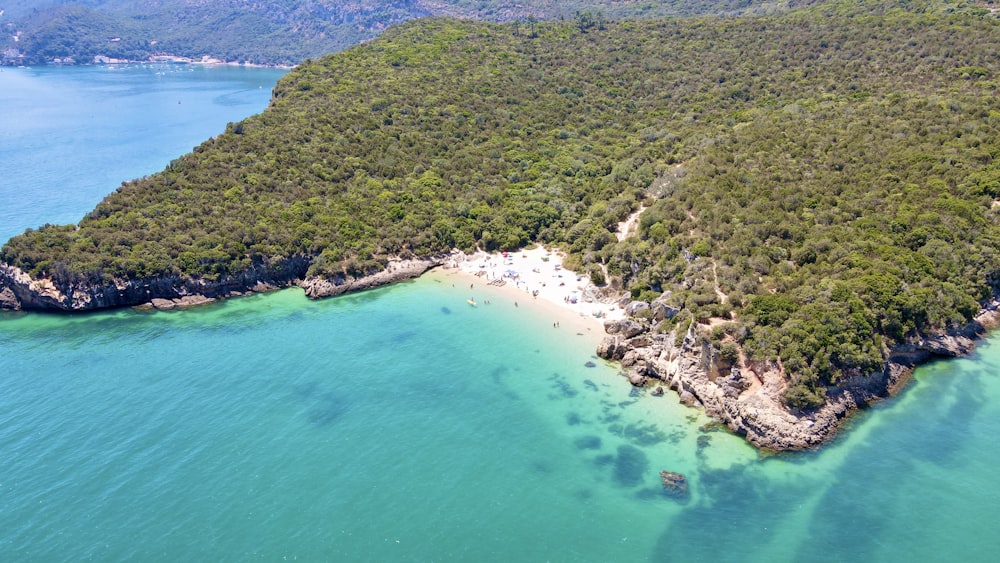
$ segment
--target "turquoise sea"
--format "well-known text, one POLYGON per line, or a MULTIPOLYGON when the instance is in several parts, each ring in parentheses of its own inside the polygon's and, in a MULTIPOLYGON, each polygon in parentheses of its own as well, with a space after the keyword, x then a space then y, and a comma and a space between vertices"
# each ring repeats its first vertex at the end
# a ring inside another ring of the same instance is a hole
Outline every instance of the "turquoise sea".
MULTIPOLYGON (((999 520, 1000 342, 992 338, 969 358, 926 365, 906 392, 856 417, 836 442, 821 451, 763 458, 734 436, 704 426, 708 420, 669 395, 657 398, 635 393, 612 366, 593 358, 597 335, 556 329, 541 310, 500 303, 471 308, 443 274, 377 290, 313 303, 295 289, 231 300, 188 311, 142 312, 127 310, 87 315, 0 314, 0 561, 227 560, 440 561, 992 561, 1000 554, 999 520), (663 495, 657 475, 663 469, 686 473, 691 496, 680 501, 663 495)), ((131 65, 126 68, 3 69, 0 82, 0 240, 44 223, 74 222, 123 180, 151 173, 238 118, 263 110, 279 70, 131 65)))

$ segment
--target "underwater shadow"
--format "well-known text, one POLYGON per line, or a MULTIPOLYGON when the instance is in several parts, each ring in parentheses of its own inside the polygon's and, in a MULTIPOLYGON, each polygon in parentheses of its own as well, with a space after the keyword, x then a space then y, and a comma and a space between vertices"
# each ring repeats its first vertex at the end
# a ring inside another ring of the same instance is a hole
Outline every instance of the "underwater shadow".
POLYGON ((349 410, 349 402, 331 391, 326 390, 317 382, 308 382, 295 387, 293 391, 296 398, 300 401, 308 405, 305 415, 307 420, 311 425, 322 428, 331 426, 340 420, 349 410))
MULTIPOLYGON (((808 486, 790 486, 786 483, 772 483, 763 480, 745 465, 737 465, 725 469, 699 470, 691 486, 698 489, 697 502, 689 503, 682 513, 671 521, 670 526, 659 537, 649 559, 653 561, 746 561, 752 559, 752 554, 771 540, 790 510, 809 490, 808 486)), ((759 463, 770 463, 766 460, 759 463)))

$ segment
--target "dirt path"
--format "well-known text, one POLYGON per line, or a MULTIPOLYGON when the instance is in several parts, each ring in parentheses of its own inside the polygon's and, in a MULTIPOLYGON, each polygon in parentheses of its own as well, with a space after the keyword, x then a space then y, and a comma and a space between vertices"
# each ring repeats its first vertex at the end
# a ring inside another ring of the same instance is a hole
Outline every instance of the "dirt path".
POLYGON ((627 238, 636 234, 640 215, 647 209, 647 206, 642 205, 638 210, 628 217, 625 221, 618 224, 618 229, 616 235, 619 243, 627 238))

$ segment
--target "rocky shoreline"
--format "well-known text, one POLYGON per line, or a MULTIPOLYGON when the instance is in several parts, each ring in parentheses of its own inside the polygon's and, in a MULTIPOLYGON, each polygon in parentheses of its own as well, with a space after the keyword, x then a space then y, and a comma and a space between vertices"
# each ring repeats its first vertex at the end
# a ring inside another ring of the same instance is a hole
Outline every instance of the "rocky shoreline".
POLYGON ((700 336, 693 324, 683 333, 656 333, 653 327, 671 311, 658 303, 631 302, 626 306, 629 311, 651 309, 654 313, 645 319, 633 317, 605 323, 606 335, 596 352, 604 359, 620 362, 626 369, 629 381, 636 387, 665 385, 676 392, 683 403, 700 409, 758 448, 773 451, 803 450, 819 446, 835 436, 843 420, 861 408, 898 393, 910 380, 914 367, 937 357, 956 357, 972 352, 978 338, 1000 321, 1000 303, 993 301, 983 308, 972 323, 950 333, 917 338, 893 349, 881 372, 849 379, 828 390, 828 402, 817 410, 795 411, 785 406, 781 399, 786 383, 781 363, 748 361, 744 358, 727 366, 710 342, 700 336))
MULTIPOLYGON (((628 381, 636 387, 652 387, 654 395, 663 395, 663 385, 675 391, 681 402, 700 409, 758 448, 773 451, 802 450, 816 447, 834 438, 843 420, 861 408, 897 393, 908 383, 916 366, 934 358, 963 356, 974 349, 977 339, 1000 322, 1000 301, 991 301, 969 325, 949 333, 921 337, 894 348, 881 372, 845 380, 827 391, 828 402, 817 410, 797 411, 787 408, 781 399, 787 383, 780 362, 750 361, 743 357, 729 366, 693 323, 682 335, 677 332, 659 333, 654 327, 678 311, 661 302, 626 301, 621 302, 627 318, 604 321, 605 336, 598 347, 597 355, 626 367, 628 381)), ((59 288, 49 279, 35 279, 15 267, 0 263, 0 309, 75 312, 126 307, 169 309, 196 306, 222 298, 262 292, 295 285, 302 287, 309 298, 315 299, 366 290, 417 277, 434 267, 465 258, 458 251, 426 259, 391 260, 383 270, 366 276, 306 277, 310 259, 296 256, 277 265, 260 264, 238 276, 211 281, 171 276, 126 281, 104 285, 80 284, 59 288)))
POLYGON ((35 279, 18 268, 0 263, 0 310, 21 310, 71 312, 81 312, 124 307, 136 307, 162 309, 182 308, 211 302, 217 299, 262 292, 295 285, 303 288, 307 296, 314 299, 373 288, 416 277, 446 261, 448 255, 423 259, 392 259, 383 270, 361 277, 343 275, 323 278, 306 275, 311 260, 305 256, 291 258, 276 264, 258 264, 239 275, 211 280, 182 277, 178 275, 119 281, 103 284, 78 283, 59 286, 50 279, 35 279))

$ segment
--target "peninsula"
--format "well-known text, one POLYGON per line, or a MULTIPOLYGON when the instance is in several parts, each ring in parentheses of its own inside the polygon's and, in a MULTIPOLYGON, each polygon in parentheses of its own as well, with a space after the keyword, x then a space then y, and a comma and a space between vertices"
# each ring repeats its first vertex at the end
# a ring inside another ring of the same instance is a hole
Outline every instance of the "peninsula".
POLYGON ((629 317, 609 320, 601 355, 626 365, 636 386, 658 379, 762 448, 810 448, 832 437, 843 415, 902 386, 911 367, 934 354, 963 354, 989 325, 1000 282, 1000 60, 1000 21, 988 14, 945 15, 893 12, 849 18, 810 9, 777 17, 649 21, 539 23, 531 33, 517 26, 434 19, 403 24, 367 44, 299 66, 277 85, 267 111, 231 126, 155 175, 124 183, 76 225, 47 225, 11 239, 0 251, 0 307, 75 311, 241 293, 298 283, 314 298, 360 289, 415 275, 474 250, 514 251, 536 242, 566 251, 565 266, 604 290, 629 317), (634 235, 616 237, 618 226, 634 218, 634 235))

